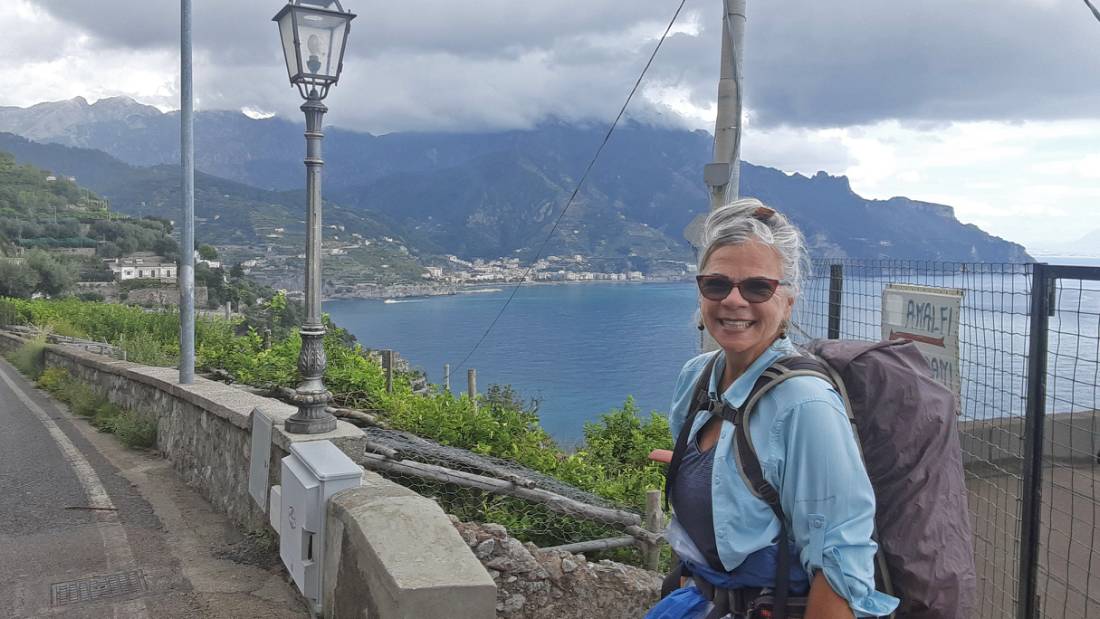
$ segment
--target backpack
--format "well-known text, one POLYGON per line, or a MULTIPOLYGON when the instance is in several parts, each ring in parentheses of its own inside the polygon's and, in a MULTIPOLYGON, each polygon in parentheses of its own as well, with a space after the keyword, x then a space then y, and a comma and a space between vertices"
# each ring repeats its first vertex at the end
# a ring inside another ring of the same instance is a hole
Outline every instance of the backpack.
POLYGON ((972 537, 954 395, 932 377, 927 362, 913 343, 904 339, 873 342, 846 340, 813 340, 804 347, 806 355, 786 357, 775 362, 758 378, 741 409, 733 410, 721 400, 711 403, 708 391, 710 375, 719 354, 713 356, 696 383, 689 412, 666 473, 666 501, 697 412, 704 409, 735 424, 736 461, 751 490, 774 510, 781 525, 775 596, 775 617, 785 616, 789 561, 787 524, 780 505, 778 491, 765 480, 748 432, 747 420, 759 398, 792 376, 813 375, 829 382, 840 395, 855 430, 876 500, 876 577, 882 589, 902 600, 894 615, 899 619, 966 619, 973 613, 976 595, 976 579, 972 537))

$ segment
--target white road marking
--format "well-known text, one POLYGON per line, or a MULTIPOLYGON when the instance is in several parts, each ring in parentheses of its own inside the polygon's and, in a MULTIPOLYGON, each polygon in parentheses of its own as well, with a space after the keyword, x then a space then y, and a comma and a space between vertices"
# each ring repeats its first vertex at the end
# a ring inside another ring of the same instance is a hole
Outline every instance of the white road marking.
MULTIPOLYGON (((124 529, 118 519, 118 515, 108 493, 89 462, 44 410, 27 395, 7 374, 0 366, 0 378, 45 427, 74 471, 83 488, 90 507, 95 508, 94 512, 105 553, 108 571, 113 572, 138 569, 124 529)), ((147 610, 143 601, 139 599, 140 605, 130 617, 148 617, 147 610)))

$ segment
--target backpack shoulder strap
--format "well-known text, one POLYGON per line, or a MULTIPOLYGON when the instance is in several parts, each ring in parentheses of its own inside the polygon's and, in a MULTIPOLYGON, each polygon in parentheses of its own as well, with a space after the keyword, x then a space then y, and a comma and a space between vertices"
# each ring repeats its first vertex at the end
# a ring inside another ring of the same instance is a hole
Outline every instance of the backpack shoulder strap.
POLYGON ((745 402, 738 411, 734 431, 737 448, 735 452, 738 468, 751 491, 771 508, 780 523, 780 534, 778 542, 778 557, 775 581, 775 619, 786 619, 789 590, 789 569, 790 563, 788 526, 780 501, 779 491, 764 478, 761 465, 747 428, 751 412, 761 397, 788 379, 798 376, 817 376, 834 385, 832 373, 824 362, 814 357, 795 355, 779 359, 766 369, 754 384, 745 402))
POLYGON ((782 523, 784 517, 779 501, 778 490, 764 479, 758 456, 747 429, 749 419, 758 401, 767 393, 787 380, 799 376, 814 376, 820 378, 837 388, 832 372, 826 363, 813 356, 792 355, 778 360, 768 367, 757 380, 738 412, 739 423, 735 424, 736 457, 739 470, 753 494, 769 505, 782 523))

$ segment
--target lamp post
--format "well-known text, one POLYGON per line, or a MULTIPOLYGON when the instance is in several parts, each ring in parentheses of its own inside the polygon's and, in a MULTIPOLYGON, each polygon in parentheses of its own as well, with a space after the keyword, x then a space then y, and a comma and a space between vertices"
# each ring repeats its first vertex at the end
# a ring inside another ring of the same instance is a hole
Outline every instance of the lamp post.
POLYGON ((292 399, 298 407, 297 413, 285 421, 285 430, 290 433, 315 434, 335 430, 337 420, 325 410, 332 397, 323 382, 326 360, 323 344, 325 329, 321 319, 321 272, 322 226, 321 173, 323 165, 321 156, 322 120, 327 108, 322 102, 331 86, 337 83, 342 67, 342 60, 351 20, 356 16, 345 11, 338 0, 292 0, 273 18, 278 24, 290 82, 297 87, 305 101, 301 108, 306 118, 306 190, 308 203, 305 290, 306 317, 300 330, 302 344, 298 361, 298 368, 301 380, 292 399))

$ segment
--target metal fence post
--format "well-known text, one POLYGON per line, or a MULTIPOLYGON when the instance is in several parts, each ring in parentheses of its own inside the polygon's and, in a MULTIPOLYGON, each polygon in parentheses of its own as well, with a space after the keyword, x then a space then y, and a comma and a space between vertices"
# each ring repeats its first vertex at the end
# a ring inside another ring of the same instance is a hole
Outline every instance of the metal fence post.
POLYGON ((828 315, 828 330, 827 335, 828 339, 840 339, 841 312, 843 299, 842 295, 843 283, 843 264, 832 264, 830 267, 830 273, 828 315))
POLYGON ((1027 377, 1026 415, 1025 421, 1021 526, 1018 577, 1018 619, 1032 619, 1038 616, 1038 593, 1037 573, 1039 554, 1043 448, 1046 396, 1049 314, 1052 302, 1049 292, 1055 280, 1048 272, 1048 264, 1036 263, 1032 265, 1032 277, 1027 377))
POLYGON ((450 381, 450 364, 444 364, 443 377, 444 385, 444 389, 449 393, 451 388, 450 381))

